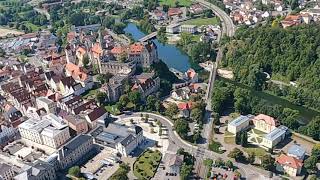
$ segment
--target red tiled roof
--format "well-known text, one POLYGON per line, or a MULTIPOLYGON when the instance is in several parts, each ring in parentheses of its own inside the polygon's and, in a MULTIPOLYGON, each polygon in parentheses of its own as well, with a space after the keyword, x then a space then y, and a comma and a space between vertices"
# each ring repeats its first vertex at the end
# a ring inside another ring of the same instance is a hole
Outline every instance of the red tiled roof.
POLYGON ((297 169, 302 167, 303 166, 303 162, 302 161, 290 156, 284 155, 286 154, 281 154, 280 156, 276 158, 276 162, 280 164, 281 165, 287 166, 297 169))
POLYGON ((188 101, 190 102, 186 102, 180 103, 178 104, 178 108, 181 110, 190 110, 192 107, 192 102, 188 101))
POLYGON ((180 8, 169 8, 168 13, 169 16, 173 16, 182 14, 182 12, 180 8))
POLYGON ((120 54, 126 52, 127 49, 125 47, 121 46, 117 46, 115 47, 111 50, 112 55, 113 54, 117 54, 115 55, 120 54))
POLYGON ((195 70, 190 68, 189 70, 188 68, 187 74, 188 78, 193 78, 196 74, 195 70))
POLYGON ((259 120, 265 121, 265 123, 270 125, 273 126, 278 126, 279 123, 277 119, 275 119, 272 117, 267 115, 261 114, 258 115, 253 118, 253 121, 261 121, 259 120))
POLYGON ((86 80, 88 76, 80 67, 72 63, 68 63, 65 68, 66 68, 66 70, 70 72, 72 77, 75 77, 73 78, 78 79, 82 81, 86 80))
POLYGON ((97 54, 102 54, 103 52, 103 50, 99 43, 95 43, 92 48, 92 50, 91 48, 92 52, 96 53, 97 54))
POLYGON ((135 44, 130 45, 130 54, 140 54, 143 50, 144 46, 140 43, 133 43, 135 44))
POLYGON ((80 46, 80 47, 77 48, 77 52, 78 52, 82 55, 84 55, 86 53, 86 49, 80 46))

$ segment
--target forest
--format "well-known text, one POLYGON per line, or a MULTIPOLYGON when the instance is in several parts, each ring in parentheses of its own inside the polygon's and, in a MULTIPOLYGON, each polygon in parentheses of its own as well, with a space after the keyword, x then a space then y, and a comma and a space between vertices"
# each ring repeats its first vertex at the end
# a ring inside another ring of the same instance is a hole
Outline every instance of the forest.
POLYGON ((224 55, 222 62, 223 67, 232 69, 235 75, 234 80, 241 83, 249 86, 256 90, 266 91, 274 95, 284 98, 297 105, 308 107, 319 111, 320 109, 320 29, 320 25, 303 25, 285 29, 274 27, 270 27, 266 25, 254 28, 242 27, 237 30, 235 37, 225 44, 224 55), (282 81, 284 85, 276 85, 269 80, 270 76, 272 80, 282 81))
POLYGON ((7 26, 25 31, 26 33, 33 32, 38 30, 43 26, 47 25, 48 23, 46 16, 39 13, 34 10, 30 5, 22 3, 23 2, 13 1, 2 1, 4 2, 0 2, 0 25, 3 26, 7 26))
POLYGON ((310 120, 310 122, 306 125, 301 124, 299 120, 302 118, 297 110, 284 107, 280 105, 255 96, 253 92, 247 89, 241 88, 229 83, 222 80, 217 80, 215 83, 215 89, 212 96, 212 110, 220 115, 223 115, 226 109, 232 109, 236 112, 240 114, 255 114, 253 115, 261 114, 265 114, 273 117, 279 120, 281 124, 282 124, 288 127, 292 130, 296 131, 311 137, 316 140, 320 140, 320 116, 317 116, 310 120))

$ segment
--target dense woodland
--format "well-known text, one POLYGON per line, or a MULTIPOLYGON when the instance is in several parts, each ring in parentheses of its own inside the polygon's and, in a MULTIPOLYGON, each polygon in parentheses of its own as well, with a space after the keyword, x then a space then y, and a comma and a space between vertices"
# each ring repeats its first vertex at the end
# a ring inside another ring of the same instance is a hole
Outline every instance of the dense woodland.
POLYGON ((7 26, 22 30, 28 33, 29 32, 37 31, 40 27, 48 24, 48 21, 45 15, 43 15, 37 12, 29 5, 22 2, 14 1, 2 1, 4 2, 0 2, 0 25, 4 26, 9 25, 7 26))
POLYGON ((213 91, 212 102, 212 107, 213 111, 221 115, 223 114, 226 109, 234 109, 236 113, 243 114, 258 114, 262 113, 273 117, 277 119, 284 125, 295 131, 302 133, 311 137, 317 140, 320 140, 320 116, 315 117, 310 121, 308 125, 303 126, 298 122, 301 118, 298 111, 293 109, 287 108, 282 106, 258 97, 251 91, 243 88, 237 87, 230 83, 218 80, 215 84, 215 90, 213 91))
POLYGON ((241 28, 237 31, 234 39, 227 43, 224 53, 225 55, 221 65, 232 69, 235 75, 235 80, 241 83, 248 85, 256 90, 265 90, 270 92, 277 96, 283 97, 297 105, 303 105, 320 111, 320 25, 304 25, 286 29, 263 26, 255 28, 241 28), (278 80, 288 83, 291 81, 297 83, 296 87, 288 85, 281 86, 271 83, 267 83, 267 77, 266 72, 270 75, 271 79, 278 80))

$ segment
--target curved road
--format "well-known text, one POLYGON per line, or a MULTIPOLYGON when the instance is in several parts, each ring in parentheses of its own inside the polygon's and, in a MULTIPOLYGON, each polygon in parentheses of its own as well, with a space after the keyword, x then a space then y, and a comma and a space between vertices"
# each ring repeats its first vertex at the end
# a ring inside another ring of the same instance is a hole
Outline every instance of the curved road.
MULTIPOLYGON (((215 159, 220 158, 224 160, 224 161, 229 160, 230 160, 227 156, 226 154, 219 154, 204 148, 192 145, 184 140, 180 138, 180 137, 173 128, 173 123, 167 118, 163 116, 157 114, 145 112, 140 112, 138 113, 133 113, 129 115, 125 114, 118 116, 117 117, 121 119, 123 118, 142 117, 139 115, 144 114, 148 114, 150 119, 155 119, 160 120, 163 126, 167 129, 168 133, 168 137, 170 141, 174 142, 175 145, 194 155, 195 157, 199 156, 199 155, 204 157, 205 158, 213 158, 215 159)), ((264 176, 267 172, 261 169, 259 169, 253 166, 240 163, 233 161, 233 164, 237 167, 238 167, 243 177, 248 179, 254 177, 259 177, 262 173, 264 176)))
POLYGON ((220 18, 222 24, 222 28, 223 34, 225 34, 230 37, 234 35, 235 31, 235 25, 234 25, 232 20, 227 13, 211 3, 204 0, 195 0, 193 1, 197 2, 210 9, 220 18))

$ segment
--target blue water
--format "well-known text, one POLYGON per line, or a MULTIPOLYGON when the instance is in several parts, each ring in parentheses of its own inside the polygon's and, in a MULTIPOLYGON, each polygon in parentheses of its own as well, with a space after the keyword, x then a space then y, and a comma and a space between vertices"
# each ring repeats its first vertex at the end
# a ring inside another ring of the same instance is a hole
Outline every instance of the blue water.
MULTIPOLYGON (((190 68, 189 57, 185 54, 179 49, 176 46, 168 44, 163 44, 159 42, 159 41, 155 39, 154 41, 158 48, 158 55, 161 60, 166 63, 169 68, 173 68, 183 72, 187 71, 190 68)), ((147 34, 145 34, 139 30, 135 24, 131 23, 129 23, 127 27, 123 30, 127 33, 131 33, 133 38, 137 41, 139 39, 145 36, 147 34)))

